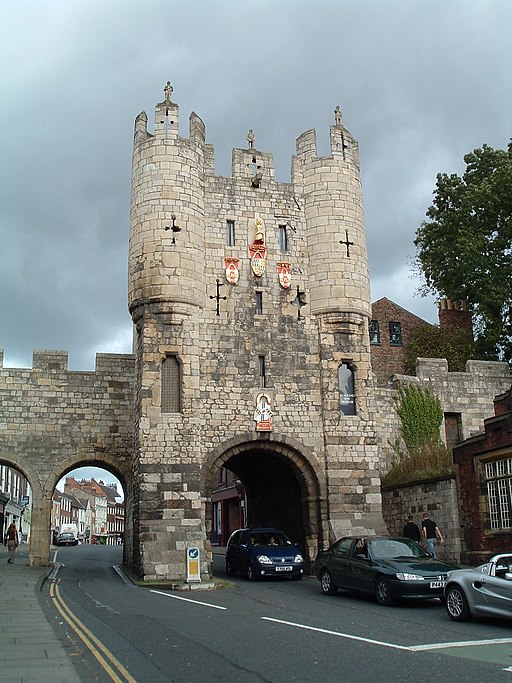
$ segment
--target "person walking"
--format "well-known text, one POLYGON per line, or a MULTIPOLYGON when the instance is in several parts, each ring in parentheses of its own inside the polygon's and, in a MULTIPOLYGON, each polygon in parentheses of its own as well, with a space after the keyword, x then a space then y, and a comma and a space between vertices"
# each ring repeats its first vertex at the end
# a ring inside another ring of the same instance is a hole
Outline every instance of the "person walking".
POLYGON ((403 536, 419 543, 421 539, 421 534, 418 525, 414 523, 413 515, 409 514, 405 525, 403 529, 403 536))
POLYGON ((19 539, 18 535, 18 531, 14 522, 10 524, 7 530, 4 541, 4 545, 6 545, 9 553, 8 563, 14 563, 15 550, 18 546, 19 539))
POLYGON ((437 539, 439 539, 442 545, 444 543, 444 539, 437 525, 434 521, 429 519, 429 515, 425 513, 423 514, 422 529, 422 535, 425 541, 427 551, 433 558, 437 558, 436 549, 437 539))

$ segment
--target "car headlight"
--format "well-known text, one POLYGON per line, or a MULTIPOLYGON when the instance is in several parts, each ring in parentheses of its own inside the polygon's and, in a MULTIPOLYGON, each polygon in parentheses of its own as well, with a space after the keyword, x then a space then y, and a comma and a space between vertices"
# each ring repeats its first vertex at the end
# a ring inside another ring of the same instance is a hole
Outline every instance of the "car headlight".
POLYGON ((297 554, 294 558, 294 563, 302 563, 304 562, 303 557, 301 554, 297 554))
POLYGON ((424 577, 419 575, 408 573, 399 572, 396 575, 397 578, 402 581, 421 581, 425 580, 424 577))
POLYGON ((261 555, 257 557, 257 559, 260 564, 271 565, 272 563, 268 556, 262 555, 261 555))

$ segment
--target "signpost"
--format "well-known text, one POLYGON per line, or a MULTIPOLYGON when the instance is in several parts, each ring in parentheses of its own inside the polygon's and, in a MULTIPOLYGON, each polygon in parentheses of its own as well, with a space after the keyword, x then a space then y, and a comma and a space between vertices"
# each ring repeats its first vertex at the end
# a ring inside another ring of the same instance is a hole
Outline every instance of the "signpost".
POLYGON ((187 583, 197 582, 201 582, 200 573, 200 553, 199 548, 195 547, 191 547, 187 549, 187 583))

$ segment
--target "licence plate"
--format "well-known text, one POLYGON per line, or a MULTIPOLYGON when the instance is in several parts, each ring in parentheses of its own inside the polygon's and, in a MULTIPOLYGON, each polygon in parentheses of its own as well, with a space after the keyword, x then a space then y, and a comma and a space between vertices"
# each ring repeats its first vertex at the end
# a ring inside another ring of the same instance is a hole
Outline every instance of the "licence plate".
POLYGON ((445 586, 445 581, 437 581, 433 582, 430 582, 430 588, 434 589, 435 588, 444 588, 445 586))
POLYGON ((277 572, 284 571, 292 571, 293 567, 291 566, 276 566, 275 569, 277 572))

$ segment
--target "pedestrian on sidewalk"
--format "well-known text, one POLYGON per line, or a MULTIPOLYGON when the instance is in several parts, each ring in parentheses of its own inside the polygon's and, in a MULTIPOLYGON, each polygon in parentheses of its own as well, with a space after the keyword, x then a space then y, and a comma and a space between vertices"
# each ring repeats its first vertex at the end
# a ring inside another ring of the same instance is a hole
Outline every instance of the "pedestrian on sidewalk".
POLYGON ((433 558, 437 558, 436 547, 437 540, 438 538, 443 546, 444 543, 444 539, 437 525, 434 521, 429 519, 429 515, 425 513, 423 514, 422 529, 422 535, 424 539, 427 551, 433 558))
POLYGON ((407 518, 406 524, 404 525, 403 532, 403 536, 419 543, 421 539, 420 531, 418 525, 414 523, 414 519, 412 514, 409 514, 407 518))
POLYGON ((7 530, 4 541, 4 545, 6 545, 9 553, 8 563, 14 563, 15 550, 18 546, 18 531, 14 522, 10 524, 7 530))

